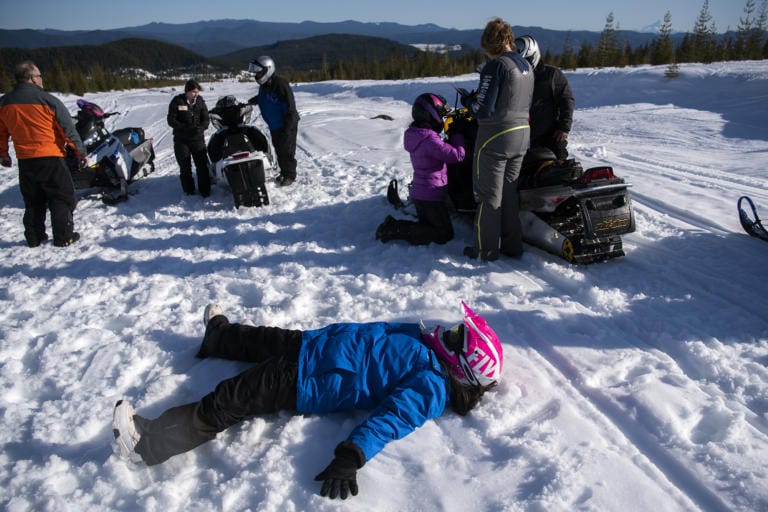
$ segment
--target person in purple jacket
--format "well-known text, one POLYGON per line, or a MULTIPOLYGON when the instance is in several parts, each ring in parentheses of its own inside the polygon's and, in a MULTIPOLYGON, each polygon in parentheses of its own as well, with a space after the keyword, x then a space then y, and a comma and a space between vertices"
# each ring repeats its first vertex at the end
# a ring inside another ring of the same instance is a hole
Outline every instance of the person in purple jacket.
POLYGON ((413 104, 412 109, 413 122, 404 133, 404 148, 409 152, 413 168, 413 177, 410 189, 410 198, 416 206, 418 221, 398 220, 389 215, 377 229, 375 237, 383 242, 394 240, 404 240, 414 245, 426 245, 430 243, 445 244, 453 238, 454 233, 449 211, 445 202, 448 182, 446 164, 460 162, 465 158, 464 137, 460 134, 452 134, 447 142, 439 136, 443 129, 443 119, 448 112, 446 100, 442 96, 431 93, 420 94, 413 104))
POLYGON ((401 322, 335 323, 311 331, 231 323, 217 304, 209 304, 204 311, 205 334, 197 356, 201 358, 214 357, 254 363, 236 376, 221 381, 214 390, 197 401, 168 409, 155 419, 140 417, 126 400, 118 400, 113 413, 113 429, 118 453, 122 458, 152 466, 193 449, 215 438, 217 434, 251 416, 287 411, 297 414, 318 414, 356 410, 368 410, 368 415, 333 449, 333 459, 314 479, 322 483, 320 495, 343 499, 358 493, 356 473, 389 443, 409 435, 429 420, 436 418, 449 409, 461 415, 467 414, 500 379, 503 363, 503 347, 500 340, 484 319, 462 302, 462 321, 452 327, 401 322))

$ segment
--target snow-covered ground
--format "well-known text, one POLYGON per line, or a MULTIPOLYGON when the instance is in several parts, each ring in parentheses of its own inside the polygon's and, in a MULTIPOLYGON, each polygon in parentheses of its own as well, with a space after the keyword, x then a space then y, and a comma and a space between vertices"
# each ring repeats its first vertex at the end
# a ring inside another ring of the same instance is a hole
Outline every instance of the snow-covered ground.
MULTIPOLYGON (((410 102, 420 92, 435 91, 453 100, 453 85, 474 88, 476 76, 424 80, 305 83, 294 87, 302 119, 298 144, 299 179, 295 187, 269 189, 272 203, 267 207, 234 209, 230 192, 220 183, 208 199, 182 194, 165 117, 172 90, 150 90, 89 94, 87 99, 124 114, 109 119, 109 127, 142 126, 156 142, 158 171, 132 187, 138 193, 114 208, 90 199, 79 203, 75 222, 83 240, 68 249, 25 247, 21 222, 23 207, 15 170, 0 172, 0 412, 0 508, 10 511, 209 510, 562 511, 768 510, 768 245, 741 232, 735 200, 747 193, 768 217, 768 61, 682 66, 679 79, 665 79, 664 66, 568 72, 578 103, 569 149, 586 166, 608 164, 631 182, 638 231, 624 237, 626 257, 590 266, 574 266, 531 246, 520 261, 475 262, 461 256, 471 235, 470 226, 457 220, 457 238, 444 246, 414 247, 376 242, 374 229, 392 209, 385 199, 386 184, 395 176, 404 185, 412 172, 401 138, 410 117, 410 102), (364 412, 298 418, 285 414, 248 420, 206 445, 152 468, 130 466, 112 454, 111 414, 115 400, 127 397, 142 415, 154 417, 167 407, 198 399, 222 379, 243 370, 244 364, 194 358, 202 333, 201 313, 207 302, 220 302, 232 320, 311 329, 333 322, 378 320, 456 322, 462 299, 485 316, 505 343, 503 381, 467 418, 447 414, 388 447, 359 472, 360 495, 343 503, 320 497, 313 479, 364 412)), ((206 84, 209 107, 219 95, 234 94, 242 101, 256 93, 254 85, 234 82, 206 84)), ((74 114, 76 97, 62 98, 74 114)))

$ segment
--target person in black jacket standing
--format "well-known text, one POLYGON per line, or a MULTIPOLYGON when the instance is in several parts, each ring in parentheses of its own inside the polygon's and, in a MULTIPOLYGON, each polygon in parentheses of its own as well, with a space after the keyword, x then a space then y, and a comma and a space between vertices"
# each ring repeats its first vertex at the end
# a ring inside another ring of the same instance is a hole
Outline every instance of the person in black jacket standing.
POLYGON ((208 157, 204 137, 204 133, 209 125, 209 113, 205 102, 200 93, 202 89, 197 81, 190 79, 185 83, 185 93, 175 96, 170 103, 167 119, 168 124, 172 127, 174 138, 174 151, 180 170, 180 176, 182 188, 185 193, 190 195, 195 193, 195 183, 192 173, 192 160, 194 160, 197 176, 197 186, 200 193, 203 197, 209 196, 211 188, 208 157))
POLYGON ((563 160, 568 157, 567 144, 568 136, 572 126, 575 101, 567 79, 562 71, 557 67, 542 63, 538 43, 529 35, 518 37, 515 42, 518 51, 534 67, 535 83, 530 113, 531 135, 531 147, 547 147, 554 152, 558 160, 563 160))
POLYGON ((262 116, 269 128, 280 171, 276 181, 279 186, 286 186, 293 184, 296 179, 296 172, 297 162, 295 156, 299 116, 296 106, 292 90, 287 80, 275 74, 275 64, 272 58, 267 56, 261 56, 250 63, 249 70, 260 85, 258 94, 250 99, 248 103, 258 105, 262 116))

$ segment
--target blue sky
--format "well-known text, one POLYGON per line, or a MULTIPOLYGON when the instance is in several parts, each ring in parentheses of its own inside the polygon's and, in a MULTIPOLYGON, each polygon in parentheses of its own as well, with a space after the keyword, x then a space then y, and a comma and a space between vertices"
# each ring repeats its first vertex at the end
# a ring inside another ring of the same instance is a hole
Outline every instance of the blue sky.
MULTIPOLYGON (((602 30, 609 13, 613 11, 615 22, 620 29, 639 30, 662 19, 668 10, 672 13, 673 30, 690 32, 705 0, 650 0, 627 2, 612 0, 561 0, 534 2, 514 2, 502 0, 422 2, 410 0, 343 0, 328 2, 313 0, 287 0, 266 2, 257 0, 131 0, 118 2, 102 0, 21 0, 3 8, 0 28, 9 29, 32 28, 52 28, 66 30, 80 30, 105 29, 141 25, 151 22, 182 23, 223 18, 291 22, 310 21, 327 22, 351 19, 368 22, 390 21, 410 25, 433 23, 448 28, 482 28, 489 19, 500 16, 514 25, 533 26, 562 30, 602 30)), ((743 12, 747 0, 709 0, 709 11, 719 33, 728 28, 735 29, 743 12)))

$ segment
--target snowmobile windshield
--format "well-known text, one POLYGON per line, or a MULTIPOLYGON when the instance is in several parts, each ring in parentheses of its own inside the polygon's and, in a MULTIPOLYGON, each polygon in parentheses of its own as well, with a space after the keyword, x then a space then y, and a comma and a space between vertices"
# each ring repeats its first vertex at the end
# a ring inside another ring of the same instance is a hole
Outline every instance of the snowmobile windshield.
POLYGON ((80 111, 77 116, 83 116, 81 115, 89 116, 97 118, 101 118, 105 117, 105 113, 103 109, 94 103, 82 99, 78 99, 76 103, 80 111))
POLYGON ((90 152, 104 140, 108 135, 108 134, 102 123, 98 120, 93 118, 80 119, 76 124, 76 128, 87 151, 90 152))

